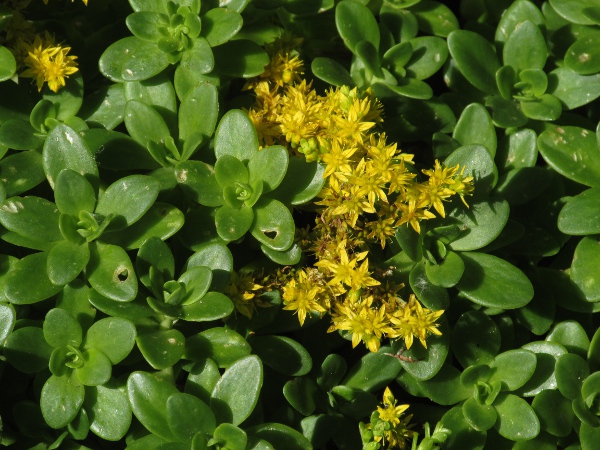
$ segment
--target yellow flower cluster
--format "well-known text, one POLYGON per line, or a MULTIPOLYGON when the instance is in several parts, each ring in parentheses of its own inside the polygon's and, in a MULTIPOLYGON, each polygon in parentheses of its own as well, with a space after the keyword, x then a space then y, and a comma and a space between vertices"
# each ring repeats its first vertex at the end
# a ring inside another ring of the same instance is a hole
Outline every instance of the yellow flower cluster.
POLYGON ((371 418, 371 422, 366 427, 373 434, 372 439, 376 442, 386 446, 384 447, 390 449, 396 448, 406 449, 408 440, 413 438, 416 433, 410 429, 414 426, 410 422, 413 415, 403 416, 409 405, 398 405, 394 396, 389 387, 386 387, 383 396, 382 406, 378 406, 376 413, 371 418))
MULTIPOLYGON (((5 45, 13 53, 19 69, 24 69, 18 76, 35 79, 38 91, 40 92, 45 82, 51 91, 56 92, 66 84, 64 79, 78 71, 76 56, 68 55, 71 49, 55 43, 54 37, 46 31, 43 37, 35 33, 35 29, 32 23, 26 20, 21 11, 31 2, 28 0, 13 0, 9 3, 13 10, 11 19, 0 36, 0 44, 5 45)), ((87 0, 83 1, 87 6, 87 0)))
POLYGON ((354 347, 363 342, 373 353, 379 349, 383 338, 403 339, 409 349, 416 338, 425 346, 428 333, 439 334, 436 321, 444 311, 431 311, 423 307, 412 293, 407 303, 397 293, 404 286, 388 282, 383 271, 370 272, 368 257, 370 246, 379 245, 383 249, 398 227, 410 225, 417 232, 421 231, 420 221, 436 217, 433 211, 445 217, 444 203, 457 194, 466 203, 463 197, 473 192, 472 177, 465 176, 458 166, 446 169, 437 160, 433 169, 421 171, 427 179, 421 182, 413 168, 413 155, 402 153, 395 143, 388 143, 385 134, 377 132, 377 124, 382 122, 382 107, 369 90, 363 92, 345 87, 331 89, 321 96, 300 76, 303 72, 302 63, 292 48, 299 43, 287 36, 267 48, 271 62, 262 76, 250 81, 246 87, 255 91, 256 103, 248 112, 258 131, 261 146, 283 145, 293 154, 304 154, 307 161, 319 161, 324 167, 325 186, 319 195, 319 215, 313 229, 300 231, 298 241, 303 250, 314 254, 316 261, 312 267, 289 271, 286 280, 279 279, 283 293, 284 309, 295 311, 302 325, 308 315, 328 313, 333 317, 329 332, 341 331, 351 338, 354 347))

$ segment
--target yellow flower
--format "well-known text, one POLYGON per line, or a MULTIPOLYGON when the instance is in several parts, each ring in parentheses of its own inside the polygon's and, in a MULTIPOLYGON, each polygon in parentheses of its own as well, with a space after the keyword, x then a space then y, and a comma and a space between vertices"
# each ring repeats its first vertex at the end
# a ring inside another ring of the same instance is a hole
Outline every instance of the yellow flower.
POLYGON ((390 321, 395 327, 395 331, 389 335, 392 338, 403 338, 407 349, 412 346, 414 338, 418 338, 422 345, 427 349, 426 337, 429 332, 438 335, 442 333, 436 328, 440 325, 434 322, 445 312, 443 310, 433 311, 423 307, 413 294, 411 294, 407 305, 402 309, 395 312, 390 321))
POLYGON ((406 404, 402 405, 397 405, 397 401, 388 386, 386 388, 383 395, 383 407, 377 407, 377 411, 379 412, 379 418, 390 423, 394 427, 400 424, 400 418, 403 414, 410 406, 406 404))
POLYGON ((352 286, 352 277, 354 276, 355 270, 354 269, 358 261, 363 260, 367 252, 359 253, 354 259, 350 260, 345 248, 339 249, 340 262, 336 263, 332 261, 324 260, 315 263, 315 266, 328 270, 334 277, 329 281, 328 285, 335 285, 343 283, 348 286, 352 286))
POLYGON ((232 272, 231 280, 224 290, 224 293, 230 297, 237 311, 250 319, 257 306, 264 307, 272 306, 269 303, 261 300, 260 296, 264 287, 254 282, 254 274, 248 273, 238 275, 236 272, 232 272))
POLYGON ((35 78, 38 90, 40 92, 45 82, 51 91, 56 92, 65 84, 65 78, 78 71, 76 60, 77 56, 67 56, 71 47, 63 47, 59 45, 55 45, 51 36, 46 32, 45 41, 38 35, 32 44, 24 44, 27 51, 27 55, 24 59, 23 64, 29 68, 20 74, 22 77, 31 78, 35 78))
POLYGON ((400 218, 394 226, 398 227, 408 222, 416 232, 420 234, 420 221, 435 218, 434 214, 423 208, 414 201, 409 201, 408 203, 396 202, 396 205, 402 214, 400 218))
POLYGON ((324 288, 310 280, 305 270, 300 270, 297 274, 297 279, 292 279, 283 289, 284 310, 291 310, 297 312, 300 325, 304 324, 307 313, 313 311, 324 314, 327 310, 323 307, 319 301, 319 295, 323 293, 324 288))

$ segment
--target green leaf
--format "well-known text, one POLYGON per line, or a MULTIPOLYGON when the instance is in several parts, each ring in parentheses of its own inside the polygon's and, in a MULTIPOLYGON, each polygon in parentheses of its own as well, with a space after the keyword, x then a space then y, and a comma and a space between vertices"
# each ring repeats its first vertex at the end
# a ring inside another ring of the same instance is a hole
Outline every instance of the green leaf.
POLYGON ((489 110, 495 125, 502 128, 521 127, 528 122, 528 118, 523 113, 520 103, 514 100, 508 100, 498 95, 494 95, 486 98, 485 105, 489 110))
POLYGON ((69 169, 63 169, 57 177, 54 188, 56 205, 61 213, 69 214, 75 217, 79 217, 79 212, 83 210, 89 212, 93 212, 96 204, 96 195, 92 186, 85 177, 74 171, 69 169))
POLYGON ((475 398, 469 398, 462 404, 462 411, 467 422, 477 431, 486 431, 494 426, 497 420, 498 416, 494 407, 490 405, 482 404, 478 403, 475 398))
POLYGON ((40 404, 41 409, 44 419, 49 426, 56 429, 64 427, 75 418, 79 410, 83 403, 85 393, 84 387, 72 373, 59 377, 52 375, 45 383, 41 391, 40 404))
POLYGON ((355 83, 346 68, 336 61, 330 58, 322 57, 316 57, 311 63, 311 71, 316 77, 334 86, 339 86, 337 87, 345 86, 354 87, 355 83))
POLYGON ((316 197, 323 187, 325 180, 323 176, 324 172, 324 166, 317 162, 307 162, 303 156, 290 156, 289 161, 285 175, 281 183, 269 196, 278 200, 284 204, 299 205, 306 203, 316 197))
POLYGON ((596 302, 588 302, 582 292, 572 280, 569 275, 560 270, 538 267, 537 274, 541 280, 551 291, 557 305, 570 311, 583 312, 595 312, 600 310, 600 303, 596 302))
POLYGON ((416 1, 414 6, 410 6, 410 12, 416 16, 418 24, 420 30, 427 34, 432 34, 443 37, 447 37, 450 32, 459 28, 458 20, 450 8, 440 2, 427 0, 416 1))
POLYGON ((308 439, 300 433, 292 428, 279 423, 265 423, 248 429, 246 431, 249 436, 262 439, 271 444, 273 448, 291 450, 310 450, 312 446, 308 439))
POLYGON ((185 342, 186 346, 185 351, 184 358, 194 361, 198 361, 205 358, 210 358, 216 362, 220 368, 228 368, 237 361, 245 357, 251 353, 251 348, 247 341, 239 334, 230 329, 221 327, 214 327, 202 332, 187 338, 185 342))
POLYGON ((369 9, 360 3, 351 1, 339 2, 335 10, 335 21, 338 32, 344 41, 345 45, 354 53, 357 44, 361 41, 365 40, 371 43, 377 49, 379 48, 380 36, 379 30, 375 18, 369 9))
POLYGON ((455 286, 463 275, 464 269, 464 264, 461 258, 456 253, 449 251, 444 258, 444 259, 437 264, 433 264, 427 260, 425 262, 425 268, 428 280, 433 284, 440 287, 449 288, 455 286))
POLYGON ((233 257, 229 249, 221 243, 211 243, 203 246, 194 253, 188 260, 185 266, 185 270, 197 266, 205 266, 210 268, 213 272, 212 278, 211 291, 222 291, 228 283, 233 269, 233 257))
POLYGON ((50 242, 61 241, 63 238, 58 225, 60 213, 56 208, 55 204, 39 197, 27 196, 29 197, 13 197, 6 200, 0 204, 0 223, 7 229, 36 242, 50 242))
POLYGON ((499 177, 498 182, 492 194, 503 197, 511 206, 515 207, 529 202, 537 197, 545 191, 551 183, 554 175, 553 172, 544 167, 524 167, 509 171, 499 177))
POLYGON ((178 440, 182 442, 191 442, 197 432, 210 435, 215 431, 216 425, 216 421, 214 415, 208 406, 202 401, 193 395, 181 393, 174 393, 167 400, 167 419, 169 427, 178 440))
POLYGON ((585 14, 585 9, 597 7, 597 3, 593 0, 565 0, 561 1, 557 0, 550 0, 550 4, 557 13, 569 21, 576 24, 589 25, 593 25, 596 23, 585 14))
POLYGON ((36 151, 24 151, 0 159, 0 174, 6 193, 6 197, 11 197, 27 191, 44 181, 46 177, 43 168, 43 162, 41 154, 36 151))
POLYGON ((497 89, 495 75, 496 71, 501 68, 493 46, 484 38, 480 35, 474 32, 465 30, 454 30, 448 36, 448 47, 451 55, 460 71, 470 83, 482 91, 489 94, 497 94, 497 89))
POLYGON ((519 269, 505 261, 492 255, 473 252, 467 252, 460 254, 465 263, 465 272, 460 281, 456 286, 468 299, 478 304, 494 308, 510 309, 519 308, 526 305, 533 298, 533 288, 529 280, 519 269))
POLYGON ((402 369, 402 367, 396 358, 385 354, 394 352, 389 346, 383 346, 375 353, 369 353, 362 357, 348 372, 345 378, 342 380, 341 385, 351 388, 363 390, 369 392, 375 392, 390 383, 398 374, 402 369))
POLYGON ((83 384, 87 386, 96 386, 105 384, 110 379, 112 372, 112 366, 110 361, 104 353, 92 348, 82 352, 83 366, 75 369, 74 372, 78 380, 83 384))
POLYGON ((434 310, 447 309, 449 305, 449 298, 447 290, 445 288, 435 285, 429 280, 424 262, 420 262, 410 271, 409 280, 410 286, 421 303, 430 309, 434 310))
POLYGON ((511 440, 525 440, 534 438, 540 433, 540 423, 532 407, 524 400, 512 394, 500 394, 497 398, 493 405, 498 413, 498 420, 496 424, 496 428, 499 434, 504 437, 511 440))
POLYGON ((243 162, 249 161, 259 150, 258 139, 256 130, 253 124, 245 113, 240 110, 233 109, 227 112, 220 121, 215 134, 215 154, 218 160, 223 155, 230 155, 238 159, 243 162))
POLYGON ((460 405, 451 409, 445 413, 440 422, 446 428, 453 431, 443 445, 449 450, 457 450, 467 448, 474 450, 482 450, 486 442, 486 433, 477 431, 469 424, 465 418, 462 409, 460 405))
POLYGON ((478 103, 472 103, 464 109, 454 129, 452 137, 462 146, 466 145, 477 144, 484 146, 493 157, 496 152, 497 143, 496 132, 490 116, 485 107, 478 103))
POLYGON ((236 157, 228 154, 224 154, 218 158, 215 164, 215 176, 217 181, 221 187, 234 186, 236 182, 245 184, 249 184, 248 177, 249 177, 248 170, 242 161, 236 157))
POLYGON ((258 76, 264 71, 264 67, 269 63, 269 57, 262 47, 252 41, 244 39, 230 41, 213 49, 215 60, 215 68, 217 72, 228 77, 239 78, 249 78, 258 76))
POLYGON ((0 345, 4 343, 7 338, 13 331, 16 320, 16 312, 13 306, 0 303, 0 345))
POLYGON ((152 11, 141 11, 129 15, 126 19, 126 24, 133 35, 144 41, 156 43, 162 36, 158 29, 168 24, 168 15, 152 11))
POLYGON ((455 356, 462 366, 466 368, 474 364, 489 364, 498 353, 500 349, 501 340, 500 331, 494 321, 481 311, 470 311, 462 314, 454 326, 452 333, 452 349, 455 356))
POLYGON ((241 15, 234 11, 222 8, 214 8, 206 12, 202 17, 202 35, 208 42, 211 47, 215 47, 229 41, 241 29, 243 21, 241 15))
POLYGON ((46 341, 42 329, 35 327, 24 327, 13 331, 4 343, 4 355, 6 359, 13 367, 21 372, 28 374, 38 373, 48 367, 49 360, 53 349, 46 341))
POLYGON ((137 293, 137 278, 134 271, 133 266, 126 252, 121 248, 116 246, 95 241, 90 244, 90 260, 86 269, 88 280, 92 287, 99 293, 113 300, 125 302, 133 300, 137 293))
POLYGON ((254 221, 250 228, 250 232, 258 241, 272 249, 280 251, 284 251, 291 247, 294 238, 295 228, 295 224, 291 214, 287 207, 277 200, 271 199, 263 198, 258 201, 254 207, 254 221))
POLYGON ((524 385, 533 375, 537 364, 537 360, 535 355, 532 351, 521 349, 517 349, 507 351, 498 355, 489 363, 489 367, 494 369, 488 381, 490 383, 500 380, 508 391, 513 391, 524 385), (514 370, 515 367, 519 367, 518 371, 514 370))
POLYGON ((423 257, 423 245, 424 233, 418 233, 411 227, 407 225, 405 226, 397 227, 395 235, 396 240, 402 249, 411 260, 419 263, 423 257))
POLYGON ((162 116, 152 106, 137 100, 129 100, 125 107, 125 114, 124 118, 125 124, 130 135, 134 139, 143 146, 147 147, 150 140, 159 144, 164 144, 171 135, 169 129, 162 116))
POLYGON ((159 192, 159 183, 155 178, 144 175, 130 175, 119 180, 110 185, 99 198, 95 213, 100 215, 107 216, 111 214, 115 215, 108 227, 107 231, 112 231, 122 229, 131 225, 137 221, 147 212, 154 202, 159 192))
POLYGON ((474 195, 474 199, 485 198, 495 183, 497 178, 497 172, 492 157, 488 150, 481 145, 467 145, 459 148, 452 153, 444 162, 444 167, 453 167, 459 164, 462 171, 462 166, 466 166, 464 176, 473 176, 475 189, 474 195))
POLYGON ((495 40, 497 43, 504 44, 509 37, 522 22, 526 20, 530 21, 542 29, 545 25, 544 15, 540 11, 536 5, 528 0, 517 0, 511 4, 502 15, 498 26, 496 29, 495 40))
POLYGON ((100 125, 108 130, 112 130, 116 127, 123 121, 124 109, 126 101, 124 95, 124 87, 122 83, 119 83, 106 86, 94 92, 87 96, 81 110, 79 111, 78 116, 85 120, 91 125, 100 125))
POLYGON ((13 76, 16 71, 16 61, 12 53, 4 46, 0 46, 0 82, 5 81, 9 79, 13 76))
POLYGON ((567 320, 556 324, 546 337, 546 341, 555 342, 562 345, 571 353, 577 354, 582 357, 587 357, 588 350, 590 346, 590 342, 586 332, 579 322, 572 320, 567 320))
POLYGON ((217 366, 213 360, 206 358, 195 363, 191 368, 185 384, 184 393, 192 394, 200 399, 207 404, 210 402, 210 396, 221 375, 217 366))
POLYGON ((518 168, 527 167, 533 167, 537 160, 537 156, 538 152, 536 144, 536 136, 535 132, 529 129, 523 129, 505 136, 499 143, 496 159, 496 164, 499 170, 503 172, 518 168))
POLYGON ((250 342, 253 352, 260 357, 262 362, 277 372, 286 375, 299 377, 307 374, 312 368, 312 362, 311 355, 304 347, 294 340, 284 336, 261 336, 253 337, 250 342))
POLYGON ((267 193, 277 188, 283 180, 287 170, 289 161, 288 152, 283 146, 270 146, 262 149, 251 158, 248 164, 249 184, 253 185, 256 181, 262 181, 264 187, 262 193, 267 193))
POLYGON ((220 237, 227 241, 233 241, 238 239, 245 235, 248 230, 250 229, 255 218, 255 214, 252 208, 244 205, 237 209, 227 205, 222 205, 217 211, 215 218, 216 229, 220 237))
POLYGON ((600 54, 597 48, 594 44, 595 41, 592 36, 586 36, 579 39, 572 44, 567 51, 564 58, 565 66, 575 72, 581 75, 592 75, 600 72, 600 54))
POLYGON ((216 428, 214 432, 213 437, 209 442, 209 444, 213 442, 216 443, 223 448, 235 450, 240 449, 246 449, 247 441, 247 436, 244 431, 237 427, 224 422, 216 428))
POLYGON ((33 150, 39 148, 44 142, 44 140, 36 134, 36 131, 31 124, 24 120, 18 119, 9 119, 0 125, 0 144, 16 150, 33 150))
POLYGON ((101 73, 114 82, 135 81, 144 80, 160 73, 169 65, 167 54, 159 50, 155 43, 143 41, 134 36, 130 36, 119 40, 110 45, 100 57, 99 66, 101 73))
POLYGON ((36 303, 51 297, 60 291, 62 287, 53 284, 48 277, 47 272, 47 260, 48 254, 44 252, 31 254, 23 258, 16 263, 7 274, 4 282, 5 286, 5 294, 8 300, 13 304, 22 305, 36 303))
POLYGON ((523 345, 523 349, 532 351, 536 354, 537 364, 534 373, 524 386, 518 390, 518 394, 523 397, 528 397, 533 396, 546 389, 556 389, 555 367, 558 359, 567 352, 563 346, 554 342, 544 341, 534 341, 523 345))
POLYGON ((419 80, 424 80, 430 77, 441 69, 448 56, 448 51, 446 41, 438 37, 430 36, 424 36, 409 40, 412 47, 412 56, 405 66, 407 76, 415 78, 419 80))
POLYGON ((198 74, 206 74, 212 71, 215 66, 215 55, 208 42, 203 37, 198 37, 190 40, 191 46, 189 47, 183 52, 179 66, 184 72, 198 74))
POLYGON ((504 64, 512 66, 517 74, 523 70, 528 69, 543 69, 545 65, 548 54, 544 37, 538 26, 527 19, 517 25, 515 29, 509 36, 503 48, 503 58, 504 64))
POLYGON ((315 381, 311 378, 305 377, 298 377, 287 381, 283 388, 283 393, 285 398, 292 407, 305 416, 310 416, 316 410, 318 399, 320 393, 319 388, 315 381))
POLYGON ((194 201, 203 205, 212 207, 222 205, 224 201, 221 187, 218 183, 214 174, 213 168, 207 164, 199 161, 188 161, 177 164, 175 171, 175 176, 178 183, 186 195, 194 201))
POLYGON ((139 292, 138 296, 135 299, 129 302, 121 302, 110 299, 98 293, 94 289, 90 289, 88 294, 90 303, 97 309, 108 315, 122 318, 130 320, 134 320, 146 318, 151 316, 155 313, 148 305, 145 299, 139 292))
POLYGON ((580 75, 575 72, 564 67, 560 67, 549 73, 548 78, 549 84, 548 93, 558 98, 567 110, 571 110, 587 104, 591 102, 600 96, 600 74, 590 75, 580 75))
POLYGON ((93 155, 85 142, 81 136, 71 128, 66 125, 58 124, 48 135, 44 144, 42 155, 43 159, 44 170, 51 186, 54 187, 55 181, 60 173, 64 169, 70 169, 84 176, 94 187, 98 185, 98 170, 93 155))
POLYGON ((237 426, 244 421, 251 413, 257 403, 263 380, 263 371, 260 359, 256 356, 251 355, 238 360, 229 367, 217 383, 211 395, 211 401, 210 406, 217 419, 217 423, 227 422, 237 426))
POLYGON ((139 249, 136 260, 136 272, 139 279, 147 288, 151 289, 150 267, 154 267, 162 276, 164 280, 172 280, 175 276, 175 263, 173 255, 168 245, 158 238, 153 237, 146 240, 139 249))
POLYGON ((216 126, 219 109, 217 88, 213 84, 207 83, 203 83, 189 90, 182 100, 179 109, 179 138, 185 142, 192 137, 194 133, 200 133, 204 136, 208 137, 212 136, 216 126))
POLYGON ((558 227, 561 232, 571 235, 587 235, 600 233, 600 223, 597 219, 597 212, 600 207, 600 188, 597 187, 586 190, 578 195, 569 199, 565 205, 561 210, 558 217, 558 227))
POLYGON ((540 422, 542 429, 555 436, 564 437, 568 435, 572 430, 574 420, 574 416, 570 401, 561 395, 561 393, 555 390, 545 390, 536 395, 533 401, 532 406, 540 422))
POLYGON ((165 240, 179 231, 184 223, 184 214, 176 207, 167 203, 155 202, 141 218, 125 230, 113 232, 106 232, 102 234, 102 241, 122 247, 126 250, 138 249, 145 241, 151 238, 156 238, 165 240))
POLYGON ((413 381, 415 387, 419 390, 417 395, 425 396, 441 405, 453 405, 473 395, 473 389, 465 387, 460 383, 460 378, 461 374, 455 367, 444 364, 434 377, 426 381, 420 381, 416 380, 406 372, 402 372, 397 379, 400 385, 406 388, 406 382, 409 376, 413 381))
POLYGON ((461 205, 450 213, 447 220, 450 222, 456 221, 464 232, 456 239, 450 242, 449 246, 452 250, 459 251, 468 251, 480 249, 494 241, 500 234, 508 220, 510 209, 508 203, 504 200, 496 198, 492 198, 485 200, 476 202, 471 204, 468 210, 461 205))
POLYGON ((84 407, 89 417, 90 425, 89 430, 101 438, 110 441, 117 441, 123 438, 130 427, 132 416, 131 408, 126 394, 119 389, 108 385, 86 387, 85 392, 84 407))
POLYGON ((48 277, 53 284, 60 286, 66 285, 77 277, 86 266, 90 257, 89 245, 85 242, 81 245, 64 240, 58 243, 48 252, 47 263, 47 273, 48 277))
POLYGON ((175 441, 176 438, 168 425, 167 401, 170 396, 178 393, 177 388, 170 383, 159 378, 149 373, 137 371, 131 374, 127 381, 127 393, 133 414, 142 424, 147 429, 152 433, 168 441, 175 441))
POLYGON ((43 327, 44 337, 47 343, 53 347, 64 347, 68 345, 77 347, 81 344, 83 335, 82 328, 75 318, 68 312, 59 308, 54 308, 47 313, 44 320, 43 327))
POLYGON ((185 345, 185 338, 182 333, 174 329, 169 330, 146 332, 138 334, 136 341, 139 349, 146 360, 152 367, 159 370, 171 367, 183 356, 185 345))
POLYGON ((219 292, 208 292, 199 300, 188 306, 184 305, 182 308, 182 318, 187 321, 193 321, 198 322, 218 320, 228 316, 233 312, 234 306, 229 298, 219 292))
POLYGON ((130 353, 134 346, 137 332, 133 323, 128 320, 117 317, 107 317, 94 323, 87 332, 84 343, 84 348, 89 349, 96 349, 106 355, 112 364, 115 365, 122 361, 130 353))
POLYGON ((598 156, 598 145, 595 134, 583 128, 568 126, 549 129, 540 134, 538 141, 538 147, 541 154, 548 164, 562 175, 577 182, 594 187, 600 187, 600 156, 598 156))
POLYGON ((522 101, 521 106, 523 113, 528 117, 535 120, 552 121, 557 120, 560 116, 562 112, 562 107, 560 102, 555 96, 548 94, 544 94, 539 97, 530 101, 522 101))
POLYGON ((558 389, 563 396, 570 400, 581 397, 581 389, 584 381, 590 374, 590 368, 584 359, 578 355, 569 353, 565 353, 558 358, 554 369, 556 382, 558 389))

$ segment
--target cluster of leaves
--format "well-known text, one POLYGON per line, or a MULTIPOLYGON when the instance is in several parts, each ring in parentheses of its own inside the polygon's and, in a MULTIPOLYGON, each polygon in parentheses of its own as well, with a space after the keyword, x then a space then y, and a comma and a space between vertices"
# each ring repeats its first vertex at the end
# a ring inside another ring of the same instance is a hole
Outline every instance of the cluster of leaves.
POLYGON ((600 437, 600 335, 596 313, 600 310, 600 151, 600 9, 595 0, 463 0, 448 6, 434 0, 112 0, 83 2, 11 0, 0 6, 0 443, 15 448, 106 448, 112 442, 129 449, 262 449, 359 448, 468 449, 594 449, 600 437))

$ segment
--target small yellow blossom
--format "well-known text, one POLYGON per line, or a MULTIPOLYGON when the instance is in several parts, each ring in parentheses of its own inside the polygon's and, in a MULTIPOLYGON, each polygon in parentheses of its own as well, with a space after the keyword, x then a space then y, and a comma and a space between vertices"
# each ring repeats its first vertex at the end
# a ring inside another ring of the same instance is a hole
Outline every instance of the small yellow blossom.
POLYGON ((255 282, 255 277, 252 273, 238 274, 233 272, 229 283, 224 290, 224 293, 228 295, 232 301, 237 311, 246 317, 251 318, 256 306, 265 307, 272 306, 268 303, 260 299, 260 295, 264 292, 264 286, 255 282))
POLYGON ((405 340, 406 349, 410 349, 413 343, 414 337, 418 338, 422 345, 427 349, 426 338, 428 333, 432 333, 437 335, 441 335, 436 321, 444 312, 443 310, 433 311, 423 307, 413 294, 411 294, 407 305, 402 310, 397 310, 390 319, 395 331, 389 335, 393 338, 401 338, 405 340))
POLYGON ((383 406, 378 406, 375 414, 371 415, 371 422, 365 427, 372 432, 374 441, 382 444, 389 449, 397 448, 402 450, 407 449, 408 441, 413 438, 416 432, 412 431, 413 424, 410 423, 413 415, 403 416, 410 405, 397 405, 397 402, 388 386, 386 388, 383 395, 383 406))
POLYGON ((65 78, 73 74, 78 71, 76 60, 77 56, 68 56, 71 47, 63 47, 59 45, 55 45, 52 37, 46 31, 45 40, 37 35, 33 43, 23 43, 27 54, 23 61, 24 66, 29 67, 19 75, 28 78, 35 78, 38 90, 40 92, 45 82, 51 91, 56 92, 65 85, 65 78))
POLYGON ((306 271, 301 270, 297 272, 297 278, 292 279, 288 284, 283 287, 284 310, 291 310, 297 313, 300 324, 303 325, 307 314, 311 312, 324 313, 327 311, 320 303, 321 297, 325 292, 325 288, 317 283, 310 279, 306 271))

